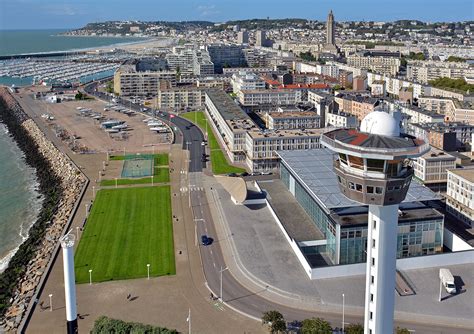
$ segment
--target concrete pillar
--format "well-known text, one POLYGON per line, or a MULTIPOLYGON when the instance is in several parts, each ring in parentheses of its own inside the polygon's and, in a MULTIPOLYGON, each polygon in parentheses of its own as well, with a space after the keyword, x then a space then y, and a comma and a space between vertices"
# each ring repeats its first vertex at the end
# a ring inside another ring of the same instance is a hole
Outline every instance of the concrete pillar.
POLYGON ((394 205, 384 206, 369 205, 367 251, 366 286, 364 327, 366 334, 393 333, 393 327, 395 292, 396 258, 397 245, 398 223, 398 204, 394 205))

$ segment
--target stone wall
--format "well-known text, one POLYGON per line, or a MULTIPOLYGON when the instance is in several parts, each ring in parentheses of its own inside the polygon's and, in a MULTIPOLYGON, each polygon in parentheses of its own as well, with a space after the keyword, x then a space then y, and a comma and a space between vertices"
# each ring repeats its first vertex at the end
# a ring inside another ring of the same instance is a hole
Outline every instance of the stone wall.
MULTIPOLYGON (((45 137, 34 121, 28 118, 19 105, 6 89, 0 88, 0 96, 14 115, 22 129, 26 132, 28 136, 37 146, 37 154, 41 155, 49 164, 49 168, 59 182, 61 196, 54 203, 56 207, 47 209, 53 211, 52 217, 45 225, 45 230, 40 240, 30 240, 34 252, 32 257, 25 265, 23 269, 24 275, 18 279, 12 295, 9 301, 9 306, 4 315, 0 320, 0 331, 16 331, 35 292, 42 276, 67 223, 76 202, 79 198, 86 179, 73 163, 45 137)), ((24 152, 26 156, 34 152, 24 152)))

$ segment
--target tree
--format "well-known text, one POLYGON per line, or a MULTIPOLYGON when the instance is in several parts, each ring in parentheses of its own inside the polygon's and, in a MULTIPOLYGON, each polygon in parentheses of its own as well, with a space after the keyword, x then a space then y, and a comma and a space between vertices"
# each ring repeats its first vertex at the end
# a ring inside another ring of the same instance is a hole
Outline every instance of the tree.
POLYGON ((75 96, 75 99, 78 100, 83 100, 85 96, 82 94, 83 93, 79 91, 75 96))
POLYGON ((275 310, 271 310, 273 311, 268 311, 263 313, 262 319, 262 323, 263 325, 267 325, 270 332, 273 333, 278 333, 286 330, 286 324, 283 315, 279 312, 275 310))
POLYGON ((410 334, 410 331, 409 330, 405 328, 401 328, 397 326, 396 330, 396 334, 410 334))
POLYGON ((320 318, 316 318, 312 317, 314 318, 303 320, 302 325, 301 332, 304 334, 332 334, 332 328, 330 324, 326 321, 320 318))
POLYGON ((349 325, 345 327, 345 333, 348 334, 364 334, 364 327, 360 324, 349 324, 349 325))

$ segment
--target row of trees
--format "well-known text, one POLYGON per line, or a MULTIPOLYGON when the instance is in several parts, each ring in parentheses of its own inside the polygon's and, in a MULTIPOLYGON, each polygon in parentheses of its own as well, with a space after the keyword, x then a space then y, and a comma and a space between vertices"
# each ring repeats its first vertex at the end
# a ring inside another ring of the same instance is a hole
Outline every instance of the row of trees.
MULTIPOLYGON (((333 329, 328 321, 321 318, 314 317, 310 319, 306 319, 301 322, 298 322, 297 327, 299 327, 302 334, 333 334, 333 329)), ((267 326, 271 334, 284 333, 287 329, 287 324, 282 314, 274 309, 263 313, 262 318, 262 324, 267 326)), ((364 327, 360 324, 350 324, 344 327, 344 334, 364 334, 364 327)), ((410 332, 406 329, 397 327, 396 334, 409 334, 410 332)))
POLYGON ((474 91, 474 85, 472 84, 468 84, 465 80, 461 78, 456 79, 446 78, 448 77, 444 77, 429 81, 429 84, 433 86, 434 87, 440 88, 444 88, 456 90, 465 93, 474 91))

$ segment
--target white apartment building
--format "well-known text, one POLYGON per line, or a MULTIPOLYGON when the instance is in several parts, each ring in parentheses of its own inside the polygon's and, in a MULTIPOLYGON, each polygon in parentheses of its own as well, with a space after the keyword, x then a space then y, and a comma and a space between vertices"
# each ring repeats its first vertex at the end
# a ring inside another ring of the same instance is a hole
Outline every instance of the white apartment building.
POLYGON ((447 211, 449 212, 466 224, 474 227, 474 168, 456 169, 448 171, 447 196, 447 211))
POLYGON ((279 157, 275 151, 292 150, 307 150, 320 148, 320 135, 326 130, 322 129, 298 130, 297 129, 291 130, 262 131, 254 128, 246 133, 246 163, 250 170, 254 172, 261 172, 273 170, 278 167, 279 157))
POLYGON ((445 119, 444 115, 436 112, 404 103, 399 103, 396 101, 385 100, 384 103, 389 106, 390 110, 400 110, 401 113, 407 116, 409 123, 416 123, 420 124, 431 123, 443 123, 445 119))
POLYGON ((392 75, 394 76, 398 74, 401 62, 399 58, 392 57, 374 56, 366 56, 358 54, 354 54, 347 57, 347 64, 350 66, 356 67, 376 72, 381 74, 392 75))
POLYGON ((335 111, 333 112, 329 112, 325 113, 325 125, 326 127, 349 128, 353 128, 357 127, 358 124, 357 117, 351 114, 343 112, 339 112, 335 111))
POLYGON ((446 122, 463 122, 468 123, 474 125, 474 103, 465 101, 463 102, 452 98, 436 97, 423 96, 418 99, 418 104, 421 108, 444 115, 446 122))
POLYGON ((446 191, 447 174, 447 170, 456 168, 456 157, 453 156, 439 149, 432 147, 431 150, 422 156, 414 160, 414 171, 415 177, 427 186, 436 191, 446 191))
POLYGON ((235 73, 232 76, 231 82, 233 93, 238 93, 242 90, 258 90, 265 89, 265 81, 258 76, 254 73, 241 71, 243 72, 235 73))
POLYGON ((431 60, 427 61, 415 60, 409 60, 407 66, 407 79, 427 84, 429 80, 434 80, 442 77, 453 78, 460 78, 469 77, 474 75, 474 67, 470 66, 470 64, 463 62, 451 62, 435 61, 431 60))
POLYGON ((294 70, 298 73, 314 73, 331 77, 337 78, 339 74, 339 67, 334 63, 328 63, 323 65, 321 64, 310 63, 300 62, 294 62, 294 70))
POLYGON ((370 88, 374 82, 383 81, 385 82, 385 89, 386 93, 391 95, 398 96, 401 89, 405 87, 413 89, 413 98, 417 98, 425 94, 425 86, 419 83, 417 83, 407 80, 394 77, 389 75, 385 75, 369 72, 367 74, 367 83, 370 88))
POLYGON ((237 97, 239 102, 242 106, 249 107, 263 105, 293 105, 301 101, 302 101, 302 91, 297 89, 267 89, 265 90, 242 90, 237 93, 237 97))
POLYGON ((306 129, 321 128, 321 117, 314 112, 307 112, 301 111, 299 112, 272 112, 266 114, 266 124, 267 128, 271 130, 290 129, 306 129))
POLYGON ((201 107, 204 103, 204 99, 205 95, 204 90, 196 87, 180 88, 173 87, 166 89, 160 89, 158 93, 157 100, 157 104, 158 108, 165 109, 181 110, 185 108, 193 109, 197 109, 201 107))
POLYGON ((174 86, 176 85, 176 73, 172 71, 136 71, 135 66, 133 65, 122 65, 114 74, 114 92, 119 94, 121 96, 138 96, 142 97, 151 96, 156 96, 160 87, 160 82, 165 82, 169 85, 174 86))
POLYGON ((367 70, 365 69, 360 68, 343 63, 333 61, 329 61, 325 63, 327 64, 325 65, 332 65, 336 66, 339 70, 343 70, 345 71, 352 72, 353 76, 354 77, 359 76, 363 76, 367 74, 367 70))
POLYGON ((208 90, 205 94, 205 111, 212 127, 217 135, 217 137, 229 158, 231 162, 245 161, 245 147, 246 143, 245 136, 247 131, 257 128, 250 118, 225 92, 218 90, 208 90))

